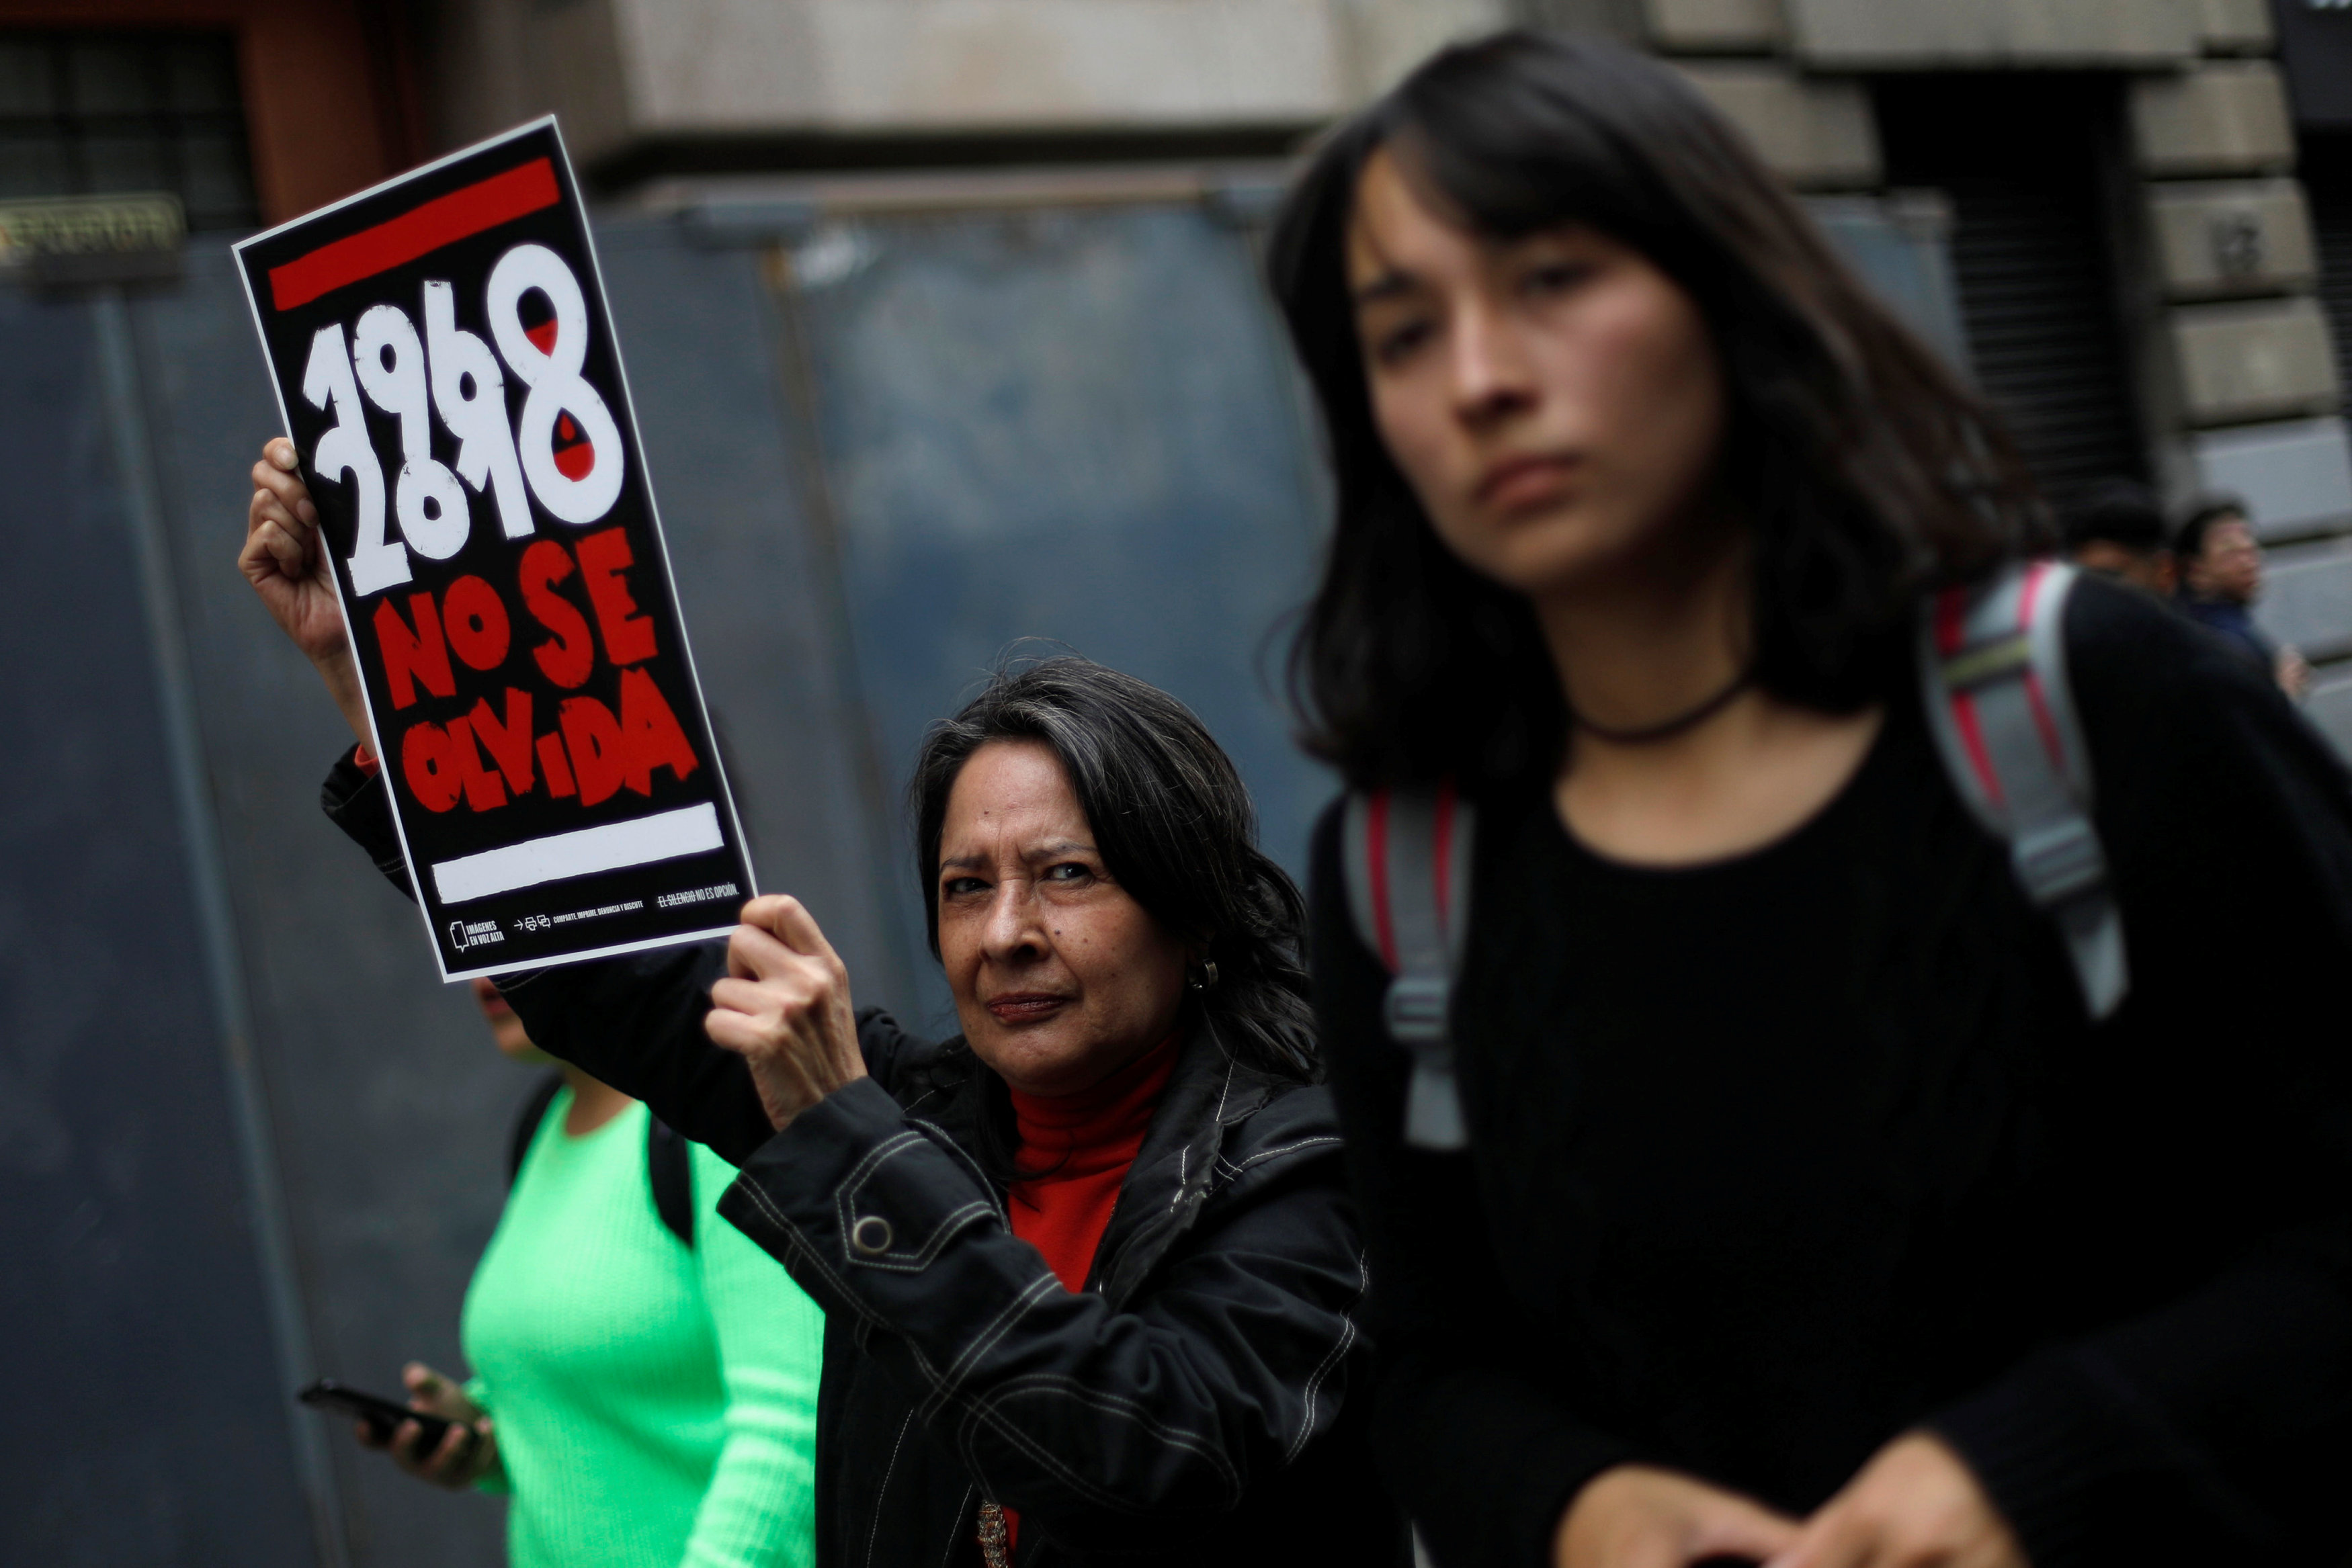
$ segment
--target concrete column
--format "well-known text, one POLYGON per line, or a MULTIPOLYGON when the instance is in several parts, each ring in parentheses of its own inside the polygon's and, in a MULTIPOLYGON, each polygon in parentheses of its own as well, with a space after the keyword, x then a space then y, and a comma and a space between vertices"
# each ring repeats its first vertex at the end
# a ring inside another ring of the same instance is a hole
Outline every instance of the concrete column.
POLYGON ((2332 412, 2340 401, 2327 326, 2317 301, 2307 294, 2283 298, 2175 308, 2168 313, 2174 353, 2181 385, 2181 412, 2186 423, 2201 428, 2332 412))
MULTIPOLYGON (((2150 389, 2161 467, 2177 495, 2223 482, 2260 488, 2273 476, 2341 471, 2340 457, 2316 448, 2342 445, 2341 425, 2308 422, 2335 413, 2340 402, 2326 320, 2314 297, 2315 258, 2306 203, 2291 171, 2295 143, 2282 76, 2268 58, 2209 58, 2180 73, 2134 82, 2129 104, 2133 160, 2139 172, 2156 316, 2150 324, 2158 383, 2150 389), (2292 458, 2252 465, 2243 453, 2286 451, 2292 458)), ((2210 47, 2248 48, 2268 37, 2268 13, 2231 0, 2200 0, 2200 24, 2210 47)), ((2273 509, 2309 510, 2314 504, 2301 480, 2272 499, 2273 509)))
POLYGON ((2307 205, 2300 183, 2290 177, 2266 179, 2154 183, 2146 186, 2155 256, 2163 290, 2171 299, 2183 300, 2291 292, 2311 288, 2316 277, 2316 259, 2307 205))
MULTIPOLYGON (((1675 61, 1792 184, 1818 191, 1861 190, 1880 181, 1880 157, 1859 73, 2068 68, 2126 73, 2125 141, 2105 199, 2120 256, 2117 280, 2152 465, 2175 505, 2210 490, 2243 497, 2272 549, 2269 592, 2257 612, 2270 631, 2324 662, 2311 712, 2352 755, 2352 454, 2326 319, 2315 299, 2316 251, 2306 199, 2294 175, 2295 131, 2275 49, 2272 0, 1519 0, 1556 7, 1639 6, 1638 37, 1675 61)), ((1848 198, 1816 198, 1817 211, 1848 198)))
POLYGON ((1342 46, 1347 90, 1351 101, 1364 101, 1383 91, 1436 49, 1452 41, 1498 28, 1513 19, 1506 0, 1330 0, 1342 46))
POLYGON ((687 140, 1218 131, 1238 127, 1304 131, 1344 111, 1451 37, 1490 28, 1508 18, 1507 0, 480 0, 452 9, 442 48, 446 117, 457 137, 551 108, 562 113, 575 156, 589 163, 638 143, 687 140))
POLYGON ((1680 68, 1708 100, 1745 132, 1772 169, 1800 190, 1835 190, 1865 187, 1880 183, 1882 164, 1875 124, 1864 87, 1854 79, 1802 77, 1785 64, 1758 61, 1685 61, 1680 68))
POLYGON ((2139 68, 2185 62, 2197 52, 2200 0, 1786 0, 1796 55, 1819 68, 1870 69, 2049 68, 2139 68))
POLYGON ((2144 77, 2133 82, 2130 112, 2137 165, 2147 174, 2178 176, 2232 174, 2288 170, 2294 162, 2294 141, 2283 77, 2269 60, 2215 60, 2177 74, 2144 77))
POLYGON ((2248 504, 2257 528, 2273 546, 2259 618, 2272 634, 2331 664, 2321 670, 2312 716, 2352 751, 2352 461, 2327 320, 2315 297, 2316 256, 2307 202, 2293 170, 2294 134, 2282 74, 2264 55, 2273 46, 2273 17, 2262 0, 2196 0, 2200 41, 2207 57, 2189 71, 2135 83, 2130 117, 2156 300, 2148 336, 2155 344, 2161 465, 2177 503, 2200 491, 2233 494, 2248 504))
POLYGON ((435 132, 446 147, 462 146, 551 110, 559 115, 568 151, 577 163, 589 164, 626 141, 634 131, 628 78, 612 0, 579 0, 556 7, 528 0, 479 0, 474 5, 448 6, 434 35, 435 132))
POLYGON ((1788 26, 1780 0, 1643 0, 1644 30, 1649 40, 1663 51, 1704 54, 1766 52, 1784 44, 1788 26))
POLYGON ((2208 54, 2269 54, 2274 46, 2275 31, 2268 0, 2195 0, 2195 24, 2200 47, 2208 54))

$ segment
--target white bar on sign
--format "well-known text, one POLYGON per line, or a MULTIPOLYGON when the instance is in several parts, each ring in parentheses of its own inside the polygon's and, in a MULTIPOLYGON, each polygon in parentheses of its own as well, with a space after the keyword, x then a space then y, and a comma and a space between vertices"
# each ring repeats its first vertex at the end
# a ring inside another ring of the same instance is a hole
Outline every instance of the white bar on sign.
POLYGON ((555 834, 436 863, 431 869, 441 903, 453 904, 554 881, 621 869, 723 848, 724 842, 714 805, 706 803, 643 818, 555 834))

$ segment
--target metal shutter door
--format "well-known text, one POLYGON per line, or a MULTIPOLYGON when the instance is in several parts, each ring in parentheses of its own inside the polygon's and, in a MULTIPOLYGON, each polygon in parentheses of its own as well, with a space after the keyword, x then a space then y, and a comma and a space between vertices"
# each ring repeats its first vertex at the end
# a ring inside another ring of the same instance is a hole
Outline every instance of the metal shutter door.
POLYGON ((1875 100, 1892 185, 1940 189, 1952 204, 1951 256, 1974 379, 2005 416, 2034 475, 2056 499, 2105 478, 2146 476, 2146 460, 2120 327, 2111 253, 2102 214, 2102 148, 2113 143, 2119 110, 2116 83, 2103 78, 1986 74, 1883 79, 1875 100))
POLYGON ((2142 476, 2145 468, 2108 281, 2104 245, 2091 205, 2070 193, 2018 183, 1969 180, 1945 183, 1955 207, 1952 254, 1973 368, 1979 384, 2005 414, 2032 471, 2047 489, 2059 496, 2105 478, 2142 476))
POLYGON ((2352 147, 2336 139, 2311 139, 2306 143, 2304 170, 2319 268, 2318 293, 2331 329, 2340 383, 2352 391, 2352 147))

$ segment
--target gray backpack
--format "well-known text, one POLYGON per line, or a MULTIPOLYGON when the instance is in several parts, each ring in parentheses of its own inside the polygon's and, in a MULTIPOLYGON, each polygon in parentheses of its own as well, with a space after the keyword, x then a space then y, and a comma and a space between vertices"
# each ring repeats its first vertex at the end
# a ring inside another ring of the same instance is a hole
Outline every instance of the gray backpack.
MULTIPOLYGON (((2019 886, 2059 927, 2091 1018, 2108 1018, 2129 988, 2121 925, 2092 817, 2093 782, 2067 670, 2063 632, 2063 607, 2078 577, 2071 566, 2037 559, 2015 564, 1981 588, 1944 590, 1930 601, 1919 630, 1923 701, 1943 764, 1956 789, 1988 831, 2006 843, 2019 886)), ((1475 808, 1443 783, 1433 789, 1359 791, 1349 795, 1343 825, 1342 866, 1356 932, 1390 972, 1382 1015, 1390 1037, 1414 1057, 1404 1122, 1407 1143, 1435 1151, 1465 1148, 1468 1134, 1456 1091, 1450 1001, 1468 925, 1475 808)))

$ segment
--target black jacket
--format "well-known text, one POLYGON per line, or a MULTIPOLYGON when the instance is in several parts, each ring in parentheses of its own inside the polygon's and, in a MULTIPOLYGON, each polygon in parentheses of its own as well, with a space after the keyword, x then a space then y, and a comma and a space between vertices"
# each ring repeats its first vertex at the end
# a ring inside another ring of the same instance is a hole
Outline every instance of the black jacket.
MULTIPOLYGON (((1408 1555, 1402 1526, 1373 1476, 1363 1430, 1370 1346, 1360 1325, 1367 1277, 1328 1091, 1272 1081, 1232 1061, 1206 1027, 1187 1039, 1080 1294, 1065 1290, 1039 1252, 1007 1228, 1003 1194, 966 1151, 985 1105, 983 1069, 962 1040, 916 1041, 877 1010, 860 1015, 860 1042, 871 1077, 845 1087, 773 1133, 740 1061, 709 1044, 701 1027, 724 950, 707 943, 499 978, 536 1044, 646 1102, 662 1120, 742 1167, 719 1210, 776 1258, 828 1314, 817 1438, 817 1560, 831 1568, 974 1563, 977 1505, 990 1499, 1019 1511, 1018 1564, 1402 1563, 1408 1555)), ((329 813, 406 890, 383 789, 345 761, 327 781, 329 813)))

